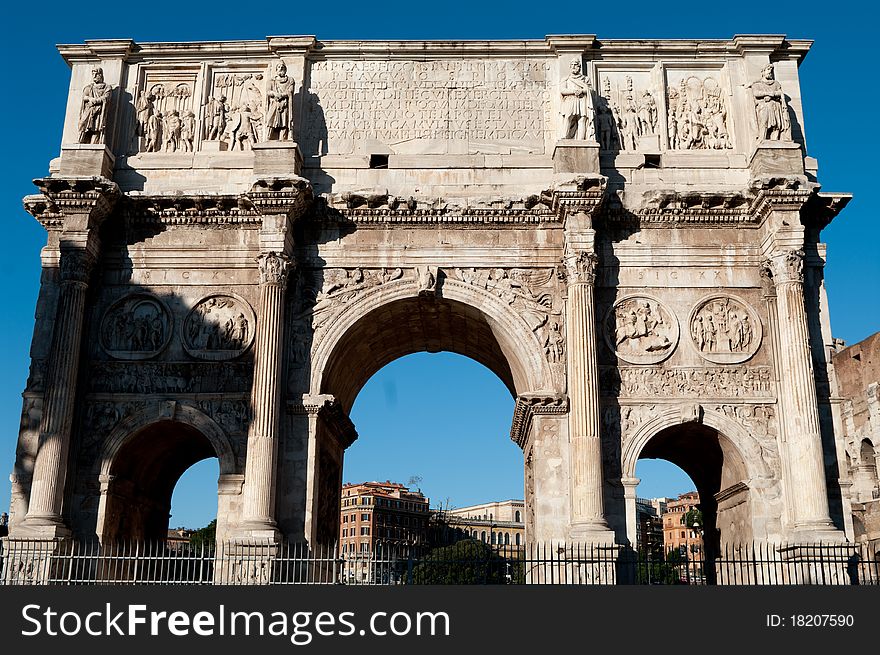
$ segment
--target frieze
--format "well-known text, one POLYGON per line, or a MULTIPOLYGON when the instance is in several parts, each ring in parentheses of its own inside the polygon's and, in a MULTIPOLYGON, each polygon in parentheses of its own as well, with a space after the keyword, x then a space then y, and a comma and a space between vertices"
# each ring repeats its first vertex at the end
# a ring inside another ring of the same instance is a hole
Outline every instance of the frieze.
POLYGON ((689 321, 691 342, 701 357, 713 363, 728 364, 741 363, 751 358, 760 346, 762 335, 762 324, 755 311, 743 301, 727 295, 716 294, 699 302, 692 312, 689 321))
POLYGON ((600 387, 602 395, 608 397, 652 397, 657 398, 708 397, 774 398, 772 377, 770 367, 765 366, 703 367, 624 367, 602 366, 600 370, 600 387))
POLYGON ((117 301, 106 311, 101 322, 100 339, 103 349, 113 358, 126 360, 142 360, 157 356, 168 344, 172 335, 173 320, 164 303, 156 297, 146 293, 138 293, 128 295, 117 301))
POLYGON ((182 328, 182 341, 187 353, 196 358, 210 360, 227 360, 236 358, 246 351, 254 340, 256 320, 253 310, 245 300, 233 294, 214 294, 204 298, 197 303, 185 318, 182 328))
POLYGON ((670 356, 678 343, 679 335, 679 324, 673 313, 657 299, 643 295, 634 295, 622 298, 613 305, 606 314, 604 322, 606 342, 611 350, 623 361, 638 364, 653 364, 661 362, 670 356))
POLYGON ((210 393, 249 392, 252 384, 253 366, 251 362, 197 363, 158 362, 152 363, 98 362, 91 365, 88 377, 89 390, 94 393, 125 393, 140 394, 163 393, 210 393))

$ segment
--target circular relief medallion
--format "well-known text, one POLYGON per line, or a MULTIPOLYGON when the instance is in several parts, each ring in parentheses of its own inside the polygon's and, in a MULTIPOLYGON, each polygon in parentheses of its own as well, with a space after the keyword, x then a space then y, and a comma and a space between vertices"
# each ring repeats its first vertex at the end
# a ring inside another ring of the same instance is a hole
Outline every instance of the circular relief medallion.
POLYGON ((653 364, 664 360, 671 355, 677 345, 680 331, 678 321, 669 309, 657 299, 643 295, 626 296, 617 301, 605 316, 605 338, 612 351, 623 361, 636 364, 653 364))
POLYGON ((102 347, 110 356, 118 359, 139 360, 151 358, 159 354, 168 344, 172 331, 172 319, 164 304, 157 298, 148 294, 136 293, 124 297, 113 304, 104 315, 101 325, 100 338, 102 347))
POLYGON ((700 301, 692 311, 689 322, 691 340, 698 353, 705 359, 714 363, 728 364, 741 363, 751 358, 760 346, 762 335, 762 324, 756 313, 744 302, 734 297, 723 295, 713 295, 700 301))
POLYGON ((247 350, 254 338, 255 314, 248 303, 240 297, 229 294, 214 294, 201 299, 188 314, 182 326, 182 341, 187 352, 194 357, 207 360, 228 360, 237 357, 247 350))

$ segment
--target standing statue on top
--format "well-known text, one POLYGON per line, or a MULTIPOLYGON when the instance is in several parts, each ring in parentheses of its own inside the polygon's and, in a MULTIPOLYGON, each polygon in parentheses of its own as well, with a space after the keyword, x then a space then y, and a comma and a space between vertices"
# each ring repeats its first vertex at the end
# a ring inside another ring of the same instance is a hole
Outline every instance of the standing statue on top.
POLYGON ((275 140, 288 141, 290 137, 293 120, 293 100, 294 82, 292 78, 287 75, 287 67, 283 61, 279 61, 276 65, 276 73, 270 82, 267 95, 266 132, 266 140, 275 140))
POLYGON ((592 91, 589 81, 581 71, 581 62, 576 59, 571 62, 571 74, 563 79, 560 84, 560 92, 562 96, 560 129, 559 138, 583 140, 595 138, 595 131, 593 119, 593 106, 592 91))
POLYGON ((791 141, 791 124, 784 92, 780 83, 774 76, 774 68, 772 63, 768 63, 762 70, 762 79, 751 84, 751 88, 755 101, 755 107, 758 129, 758 141, 770 140, 791 141))
POLYGON ((92 72, 92 83, 87 85, 83 90, 82 100, 78 125, 79 133, 79 143, 85 144, 94 143, 104 143, 109 104, 112 93, 112 87, 104 82, 104 75, 101 67, 93 67, 92 72))

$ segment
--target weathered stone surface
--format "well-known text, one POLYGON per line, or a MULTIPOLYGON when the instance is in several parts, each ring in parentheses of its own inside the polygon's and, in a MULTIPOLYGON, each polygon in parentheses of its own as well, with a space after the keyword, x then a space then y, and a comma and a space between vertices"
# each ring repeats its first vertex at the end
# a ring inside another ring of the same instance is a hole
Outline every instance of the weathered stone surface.
MULTIPOLYGON (((840 411, 831 398, 830 344, 818 233, 847 202, 849 196, 822 193, 804 175, 803 115, 796 69, 810 43, 771 35, 700 41, 599 40, 587 35, 518 42, 317 42, 314 37, 281 37, 237 43, 166 44, 107 41, 60 46, 73 72, 59 159, 24 204, 48 231, 30 377, 25 391, 11 511, 13 535, 148 538, 164 535, 172 487, 184 469, 205 456, 220 459, 218 537, 327 541, 335 538, 344 449, 358 436, 347 414, 364 382, 383 365, 410 352, 448 350, 470 356, 493 370, 518 399, 511 434, 523 449, 527 536, 530 541, 632 542, 638 457, 665 457, 686 467, 702 496, 715 542, 835 540, 854 531, 833 502, 848 479, 841 472, 840 411), (74 419, 73 399, 82 398, 83 412, 74 419)), ((442 399, 454 411, 455 389, 442 399)))

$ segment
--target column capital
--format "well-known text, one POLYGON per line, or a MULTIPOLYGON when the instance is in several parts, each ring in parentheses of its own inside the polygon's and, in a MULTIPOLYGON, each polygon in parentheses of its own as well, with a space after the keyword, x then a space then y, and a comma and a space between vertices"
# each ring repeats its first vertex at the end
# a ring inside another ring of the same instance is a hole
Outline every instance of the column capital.
POLYGON ((327 426, 330 432, 337 440, 340 446, 344 449, 350 446, 359 436, 353 422, 338 399, 331 394, 305 394, 302 401, 302 405, 294 405, 294 412, 313 415, 321 419, 327 426))
POLYGON ((62 246, 59 263, 60 273, 60 280, 62 284, 71 283, 84 285, 88 284, 92 270, 96 261, 96 256, 92 249, 85 247, 66 247, 62 246))
POLYGON ((599 264, 599 258, 597 254, 589 250, 576 248, 570 244, 566 244, 563 262, 565 268, 568 285, 577 284, 581 284, 594 285, 599 264))
POLYGON ((802 284, 804 280, 804 262, 805 254, 803 250, 798 248, 779 251, 764 259, 761 265, 761 272, 762 278, 766 276, 777 286, 788 283, 797 283, 802 284))
POLYGON ((271 285, 280 286, 283 291, 286 287, 289 272, 292 266, 292 262, 287 255, 271 251, 260 254, 256 259, 258 263, 259 271, 259 283, 262 285, 271 285))
POLYGON ((24 209, 42 223, 47 229, 59 228, 67 232, 83 232, 98 226, 112 211, 122 194, 117 184, 103 177, 97 176, 84 177, 57 177, 39 178, 32 180, 41 193, 28 196, 23 199, 24 209))

